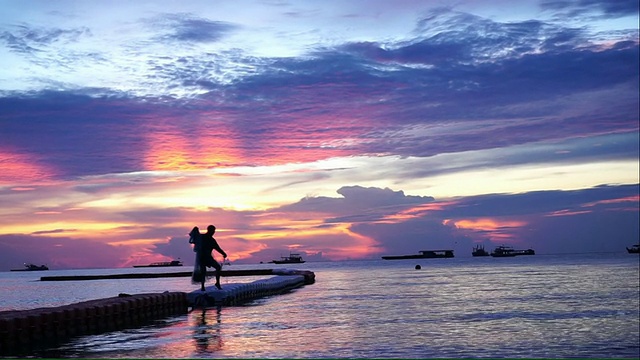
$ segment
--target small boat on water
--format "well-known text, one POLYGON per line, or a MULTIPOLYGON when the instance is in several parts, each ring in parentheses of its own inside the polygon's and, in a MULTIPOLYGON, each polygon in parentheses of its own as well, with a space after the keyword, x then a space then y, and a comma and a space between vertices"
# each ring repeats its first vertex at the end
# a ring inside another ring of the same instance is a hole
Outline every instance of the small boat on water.
POLYGON ((179 260, 172 260, 174 261, 166 262, 157 262, 151 263, 147 265, 136 265, 132 266, 135 268, 150 267, 166 267, 183 266, 183 263, 179 260))
POLYGON ((483 245, 477 245, 473 248, 472 255, 472 256, 476 257, 483 256, 490 256, 490 254, 489 252, 485 250, 483 245))
POLYGON ((497 246, 491 254, 492 257, 512 257, 522 255, 535 255, 535 251, 533 249, 519 250, 515 250, 510 246, 506 246, 502 245, 504 246, 497 246))
POLYGON ((25 268, 19 269, 12 269, 9 271, 40 271, 49 270, 49 269, 46 265, 42 265, 38 266, 34 264, 28 263, 26 263, 24 264, 25 268))
POLYGON ((278 264, 286 264, 303 263, 305 262, 302 258, 300 254, 290 253, 290 255, 285 257, 281 257, 281 259, 279 260, 275 260, 271 261, 271 263, 278 264))
POLYGON ((640 244, 635 244, 637 245, 632 245, 632 247, 630 248, 627 247, 626 250, 627 248, 628 253, 632 254, 633 253, 639 254, 640 252, 640 244))
POLYGON ((419 252, 419 254, 403 255, 392 255, 382 256, 382 259, 387 260, 396 260, 413 259, 436 258, 453 258, 454 256, 453 250, 424 250, 419 252))

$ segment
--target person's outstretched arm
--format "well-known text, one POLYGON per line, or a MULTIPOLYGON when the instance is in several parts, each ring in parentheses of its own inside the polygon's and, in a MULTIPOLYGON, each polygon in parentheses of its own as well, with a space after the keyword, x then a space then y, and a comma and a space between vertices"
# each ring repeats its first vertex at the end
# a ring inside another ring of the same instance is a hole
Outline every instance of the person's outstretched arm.
POLYGON ((214 245, 213 249, 214 249, 219 252, 219 253, 223 255, 224 258, 228 257, 227 256, 226 252, 221 248, 215 239, 214 240, 214 245))

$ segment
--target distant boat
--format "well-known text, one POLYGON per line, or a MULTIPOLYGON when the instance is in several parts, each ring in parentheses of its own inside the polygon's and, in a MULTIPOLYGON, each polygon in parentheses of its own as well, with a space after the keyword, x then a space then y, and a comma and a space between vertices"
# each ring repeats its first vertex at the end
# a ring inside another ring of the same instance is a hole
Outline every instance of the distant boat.
POLYGON ((630 248, 626 248, 628 252, 628 253, 633 254, 631 253, 636 253, 636 254, 640 253, 640 244, 635 244, 637 245, 632 245, 632 247, 630 248))
POLYGON ((405 255, 392 255, 382 256, 382 259, 387 260, 396 260, 413 259, 436 258, 453 258, 454 256, 453 250, 424 250, 419 252, 419 254, 405 255))
POLYGON ((476 257, 483 256, 490 256, 490 253, 484 249, 484 246, 480 245, 478 245, 474 247, 472 252, 472 256, 476 257))
POLYGON ((279 260, 275 260, 271 261, 271 263, 278 264, 288 264, 299 263, 303 263, 305 262, 302 258, 300 254, 290 253, 290 255, 286 257, 281 257, 281 259, 279 260))
POLYGON ((497 246, 491 254, 492 257, 512 257, 522 255, 535 255, 535 251, 533 249, 521 250, 515 250, 510 246, 506 246, 502 245, 504 246, 497 246))
POLYGON ((25 268, 19 269, 12 269, 9 271, 40 271, 49 270, 49 269, 46 265, 42 265, 38 266, 33 264, 28 263, 30 264, 24 263, 25 268))
POLYGON ((135 268, 150 267, 170 267, 183 266, 183 263, 179 260, 172 260, 174 261, 166 262, 157 262, 151 263, 147 265, 136 265, 132 266, 135 268))

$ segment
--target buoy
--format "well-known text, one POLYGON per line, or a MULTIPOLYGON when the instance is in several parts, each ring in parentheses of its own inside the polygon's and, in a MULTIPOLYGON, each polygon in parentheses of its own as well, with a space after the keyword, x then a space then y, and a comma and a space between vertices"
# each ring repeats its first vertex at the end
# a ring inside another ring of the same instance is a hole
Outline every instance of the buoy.
POLYGON ((416 271, 417 270, 420 270, 421 268, 421 264, 420 266, 419 264, 415 266, 416 271))

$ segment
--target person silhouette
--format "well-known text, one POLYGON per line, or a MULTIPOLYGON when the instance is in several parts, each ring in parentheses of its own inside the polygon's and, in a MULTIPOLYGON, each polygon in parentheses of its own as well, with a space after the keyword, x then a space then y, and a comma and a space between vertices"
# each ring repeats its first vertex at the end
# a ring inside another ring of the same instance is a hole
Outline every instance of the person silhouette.
MULTIPOLYGON (((216 240, 213 236, 217 228, 213 225, 208 225, 206 233, 201 235, 200 244, 198 254, 199 254, 200 270, 202 273, 206 275, 206 268, 209 267, 214 267, 216 270, 216 278, 215 287, 221 290, 220 280, 222 266, 214 259, 212 252, 214 250, 222 254, 225 259, 227 258, 227 253, 221 248, 216 240)), ((204 282, 206 281, 203 276, 201 283, 201 290, 205 292, 204 282)))
POLYGON ((199 230, 199 229, 196 225, 189 234, 190 238, 189 243, 194 245, 193 250, 196 254, 194 268, 191 279, 193 284, 201 284, 204 290, 204 283, 206 275, 206 268, 202 269, 200 260, 201 256, 201 249, 202 235, 199 230))

